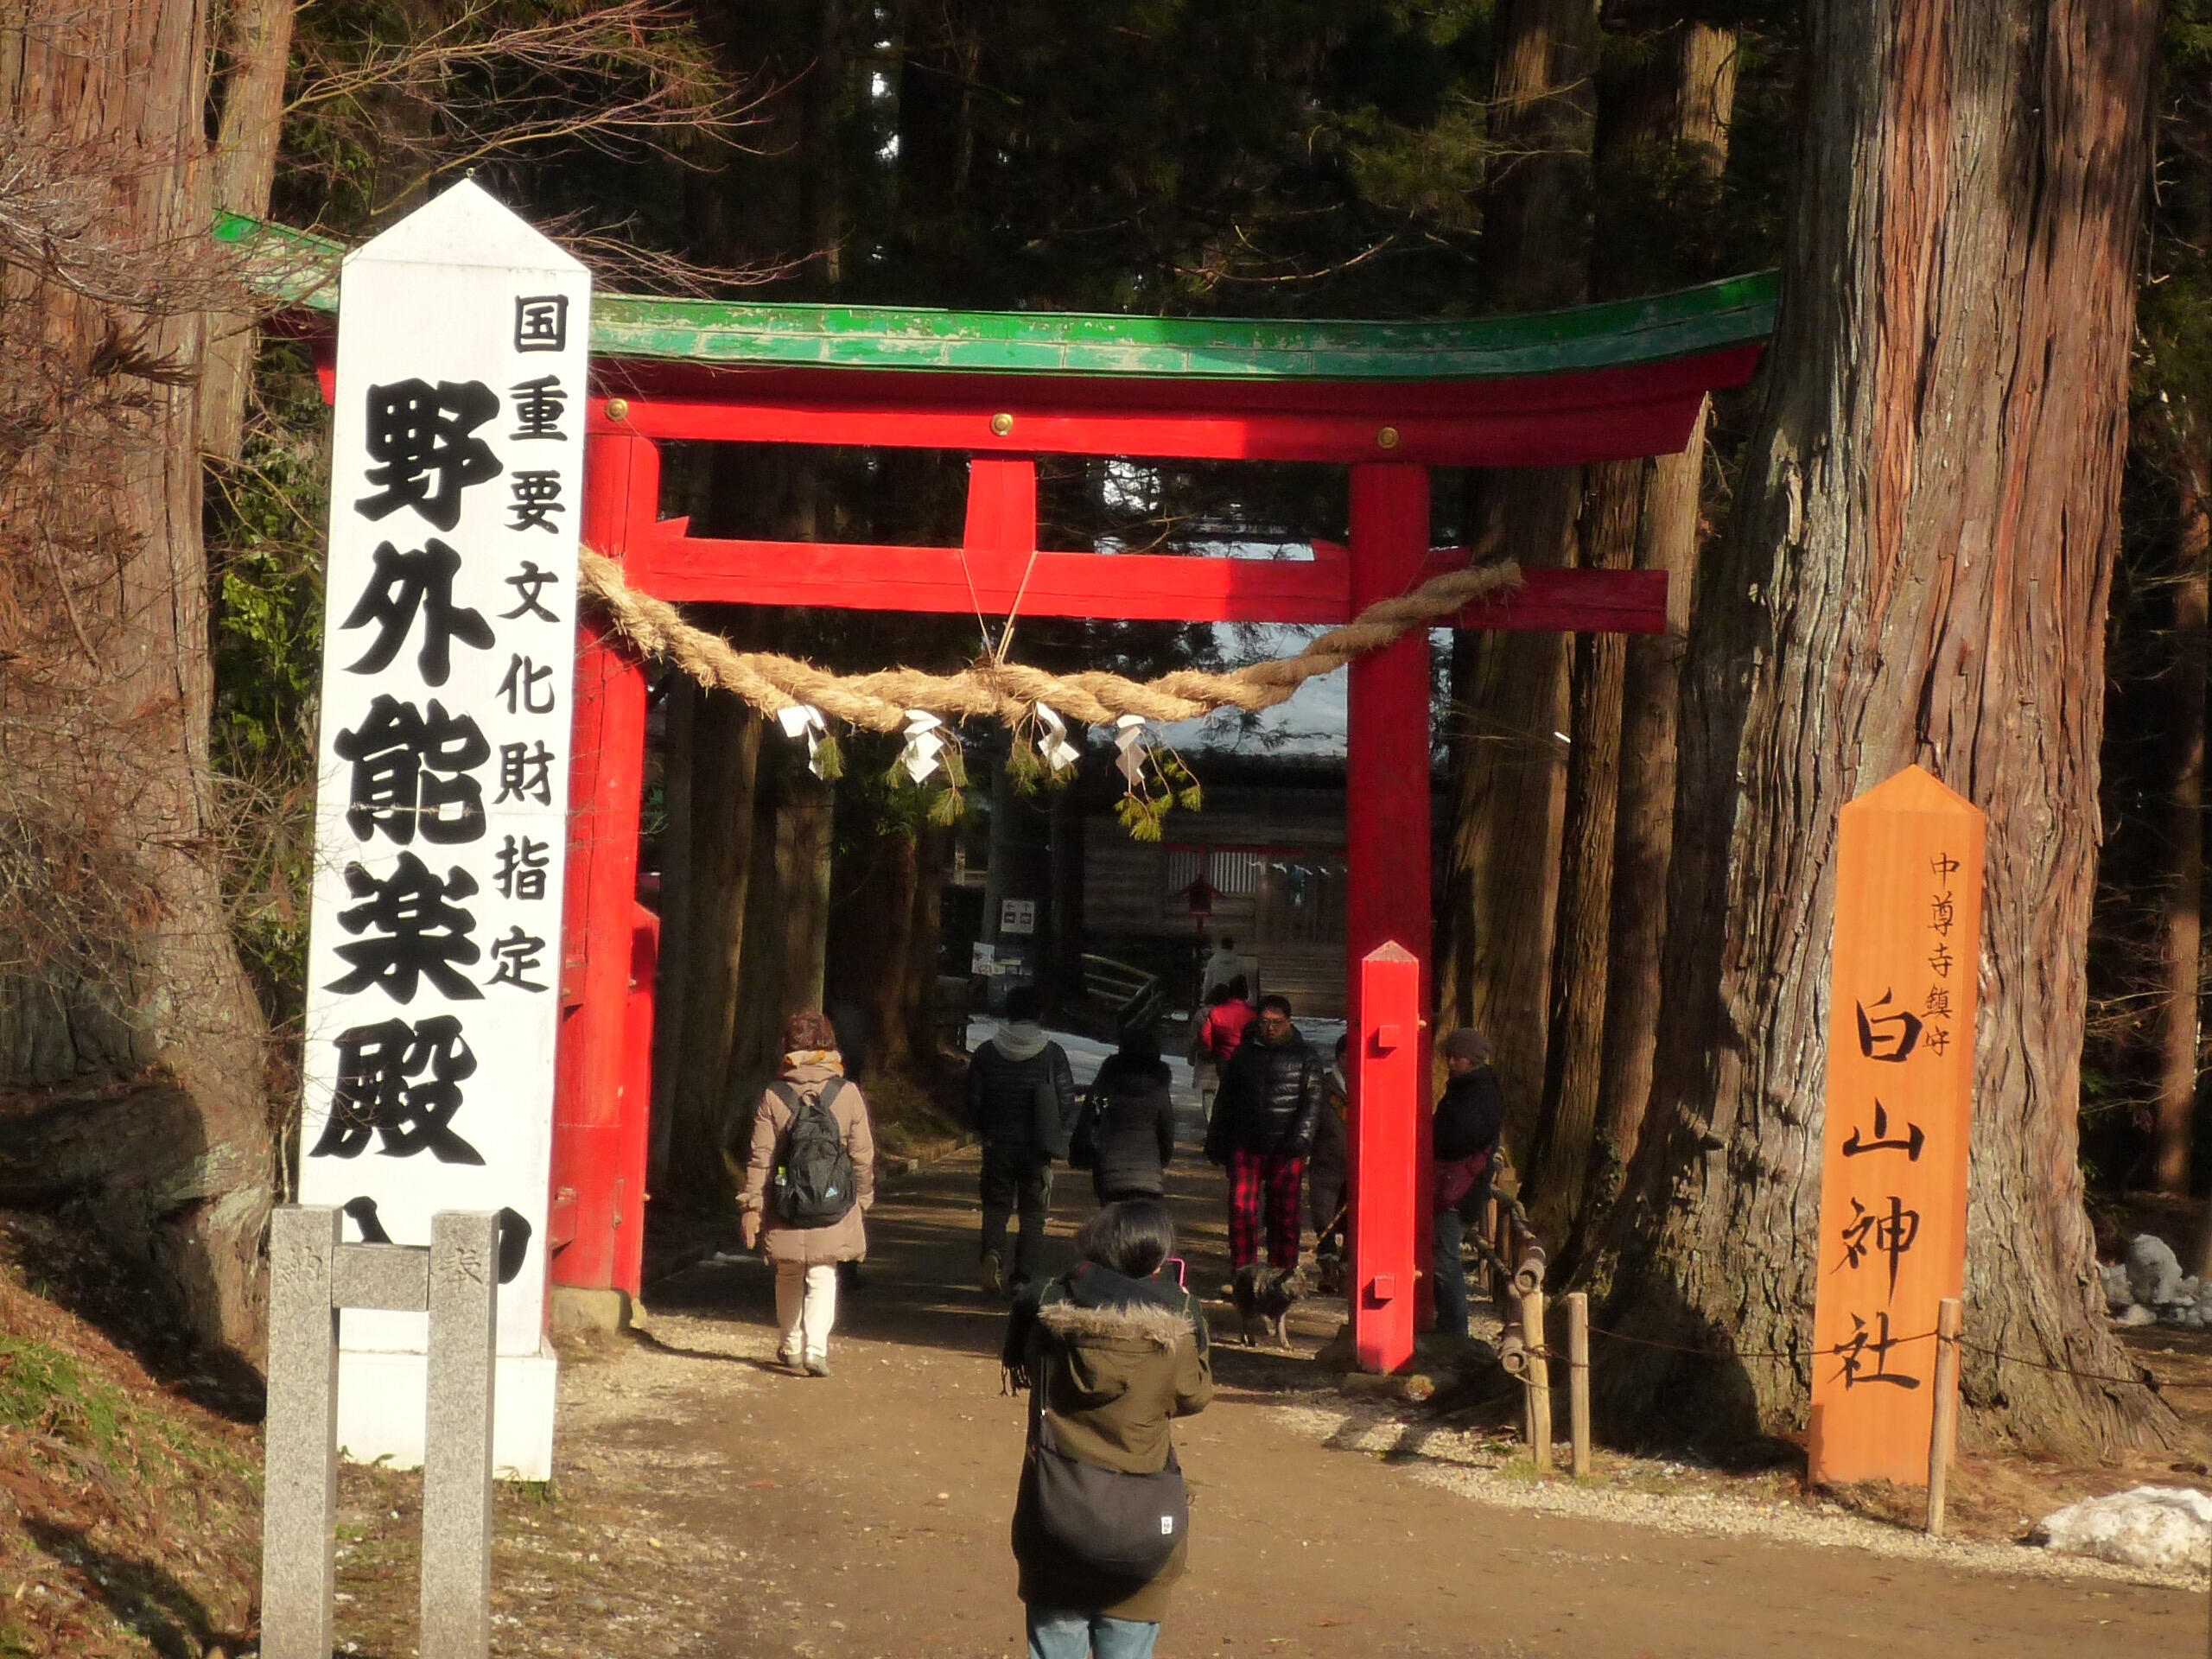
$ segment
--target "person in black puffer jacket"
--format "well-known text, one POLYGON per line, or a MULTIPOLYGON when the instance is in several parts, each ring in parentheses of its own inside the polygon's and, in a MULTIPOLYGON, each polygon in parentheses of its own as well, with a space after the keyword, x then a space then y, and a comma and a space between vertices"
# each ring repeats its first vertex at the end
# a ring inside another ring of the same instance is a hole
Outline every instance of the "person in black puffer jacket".
POLYGON ((1127 1033, 1118 1052, 1104 1062, 1089 1091, 1072 1138, 1070 1163, 1091 1169, 1095 1196, 1102 1205, 1132 1198, 1160 1198, 1164 1192, 1164 1167, 1173 1160, 1174 1133, 1170 1070, 1161 1058, 1158 1038, 1148 1030, 1127 1033))
POLYGON ((1262 998, 1257 1019, 1225 1070, 1206 1148, 1210 1160, 1227 1166, 1230 1178, 1230 1243, 1233 1273, 1242 1277, 1257 1263, 1261 1214, 1264 1205, 1268 1262, 1281 1275, 1297 1269, 1300 1235, 1300 1207, 1306 1160, 1324 1106, 1325 1068, 1294 1025, 1289 1002, 1279 995, 1262 998))
POLYGON ((980 1279, 986 1291, 1019 1290, 1034 1278, 1050 1207, 1053 1159, 1065 1154, 1077 1110, 1077 1096, 1067 1056, 1059 1045, 1046 1039, 1038 1023, 1042 1004, 1036 989, 1026 986, 1012 988, 1006 1000, 1006 1020, 995 1036, 978 1048, 971 1061, 966 1095, 969 1117, 983 1141, 980 1190, 982 1220, 980 1279), (1001 1264, 1009 1220, 1018 1212, 1020 1226, 1011 1282, 1003 1280, 1001 1264), (1039 1103, 1049 1090, 1056 1120, 1046 1124, 1039 1103), (1051 1143, 1039 1138, 1040 1124, 1054 1130, 1051 1143))
POLYGON ((1433 1196, 1434 1234, 1433 1265, 1438 1330, 1443 1335, 1465 1338, 1470 1331, 1469 1293, 1462 1251, 1464 1228, 1479 1224, 1490 1195, 1506 1107, 1502 1086, 1490 1063, 1491 1049, 1487 1039, 1472 1028, 1460 1027, 1450 1033, 1438 1046, 1447 1068, 1447 1083, 1435 1109, 1432 1128, 1432 1147, 1436 1187, 1433 1196))

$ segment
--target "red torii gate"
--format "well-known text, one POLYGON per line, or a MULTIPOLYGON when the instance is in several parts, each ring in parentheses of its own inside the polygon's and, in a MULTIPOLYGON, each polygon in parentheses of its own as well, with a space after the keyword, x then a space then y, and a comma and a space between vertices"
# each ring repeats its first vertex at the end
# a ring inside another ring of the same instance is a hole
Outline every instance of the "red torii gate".
MULTIPOLYGON (((1467 556, 1429 545, 1429 467, 1558 466, 1675 452, 1685 444, 1707 392, 1748 381, 1773 323, 1774 281, 1762 275, 1646 299, 1549 314, 1459 323, 1290 323, 601 299, 596 303, 583 536, 639 588, 669 601, 1004 614, 1015 602, 1030 616, 1335 625, 1467 556), (1036 455, 1344 463, 1351 468, 1350 547, 1317 544, 1311 563, 1036 551, 1036 455), (963 545, 931 549, 707 538, 659 514, 659 442, 668 440, 929 448, 972 457, 963 545)), ((553 1150, 552 1279, 562 1287, 639 1293, 646 1163, 652 939, 634 904, 647 693, 642 664, 588 618, 578 664, 560 1072, 553 1150)), ((1391 941, 1418 959, 1419 1009, 1428 1007, 1431 942, 1429 642, 1419 630, 1351 666, 1346 818, 1351 1018, 1363 1052, 1376 1035, 1359 1004, 1362 958, 1391 941)), ((1404 1098, 1352 1102, 1357 1190, 1363 1214, 1394 1222, 1363 1229, 1351 1287, 1356 1352, 1369 1369, 1392 1370, 1412 1353, 1414 1286, 1427 1269, 1426 1027, 1404 1098)), ((1664 574, 1531 569, 1516 594, 1469 607, 1459 627, 1656 632, 1664 627, 1664 574)))

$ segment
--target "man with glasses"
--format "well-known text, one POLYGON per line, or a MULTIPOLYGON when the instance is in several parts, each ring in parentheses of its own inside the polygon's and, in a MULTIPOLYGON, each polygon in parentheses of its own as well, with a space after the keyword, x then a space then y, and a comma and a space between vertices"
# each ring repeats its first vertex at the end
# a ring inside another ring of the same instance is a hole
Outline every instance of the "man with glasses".
POLYGON ((1296 1029, 1287 999, 1272 995, 1262 999, 1256 1020, 1224 1070, 1206 1145, 1209 1159, 1228 1169, 1230 1190, 1229 1230, 1233 1274, 1242 1282, 1255 1278, 1263 1215, 1269 1265, 1280 1280, 1295 1281, 1300 1237, 1300 1199, 1306 1160, 1325 1104, 1325 1066, 1296 1029))

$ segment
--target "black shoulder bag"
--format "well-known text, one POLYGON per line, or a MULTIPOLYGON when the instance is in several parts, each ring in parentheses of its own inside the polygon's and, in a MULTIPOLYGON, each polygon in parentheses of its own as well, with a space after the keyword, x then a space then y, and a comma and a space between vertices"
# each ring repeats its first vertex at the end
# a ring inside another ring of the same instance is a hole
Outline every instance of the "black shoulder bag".
POLYGON ((1147 1583, 1165 1567, 1188 1526, 1188 1491, 1172 1444, 1166 1465, 1155 1474, 1127 1473, 1083 1462, 1061 1452, 1043 1400, 1049 1366, 1033 1364, 1030 1478, 1033 1516, 1041 1532, 1071 1561, 1083 1569, 1116 1579, 1147 1583))

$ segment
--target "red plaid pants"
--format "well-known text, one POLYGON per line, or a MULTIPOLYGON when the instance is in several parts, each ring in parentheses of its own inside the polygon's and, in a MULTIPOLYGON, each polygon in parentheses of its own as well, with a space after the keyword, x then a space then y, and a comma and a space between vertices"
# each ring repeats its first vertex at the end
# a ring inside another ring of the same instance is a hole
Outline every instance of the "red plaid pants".
POLYGON ((1238 1148, 1230 1152, 1227 1168, 1230 1193, 1229 1233, 1232 1272, 1257 1262, 1262 1207, 1264 1204, 1268 1261, 1271 1267, 1286 1272, 1297 1267, 1300 1234, 1300 1201, 1306 1161, 1303 1156, 1259 1154, 1238 1148))

